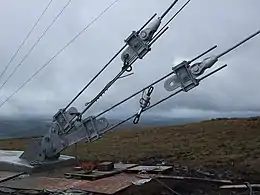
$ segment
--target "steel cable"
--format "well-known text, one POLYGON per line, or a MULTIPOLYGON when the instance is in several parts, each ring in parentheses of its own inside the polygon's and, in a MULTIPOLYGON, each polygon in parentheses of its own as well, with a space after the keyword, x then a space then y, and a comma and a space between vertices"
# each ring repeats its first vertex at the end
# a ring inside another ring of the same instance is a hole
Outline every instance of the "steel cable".
POLYGON ((33 26, 26 36, 22 42, 19 46, 15 53, 14 54, 11 58, 7 65, 5 67, 0 76, 0 80, 4 74, 7 70, 18 53, 22 47, 25 43, 26 41, 30 36, 39 22, 40 22, 41 19, 48 9, 53 1, 54 0, 50 0, 49 2, 42 13, 33 26))
POLYGON ((25 55, 20 62, 13 70, 11 73, 0 87, 0 91, 3 88, 6 83, 10 80, 13 75, 22 64, 25 60, 30 54, 33 50, 39 43, 41 40, 53 25, 61 15, 68 6, 72 0, 69 0, 67 3, 57 15, 54 19, 46 29, 43 33, 34 44, 30 49, 28 53, 26 54, 25 55))
POLYGON ((72 43, 84 32, 95 22, 100 18, 101 18, 103 14, 111 8, 115 3, 119 1, 120 0, 115 0, 103 11, 90 23, 74 37, 63 47, 56 53, 55 53, 51 59, 50 59, 42 66, 30 77, 15 91, 7 98, 0 104, 0 108, 7 102, 16 94, 28 83, 44 68, 53 60, 66 48, 72 43))

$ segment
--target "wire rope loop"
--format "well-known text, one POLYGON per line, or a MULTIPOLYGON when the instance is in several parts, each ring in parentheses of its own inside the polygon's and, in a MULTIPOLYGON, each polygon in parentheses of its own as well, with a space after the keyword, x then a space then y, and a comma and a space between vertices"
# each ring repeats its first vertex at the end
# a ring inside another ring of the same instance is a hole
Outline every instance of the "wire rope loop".
POLYGON ((137 124, 139 122, 140 118, 140 114, 137 114, 134 119, 133 122, 135 124, 137 124))
POLYGON ((147 96, 150 96, 152 93, 154 89, 154 87, 152 86, 150 86, 147 93, 147 96))
POLYGON ((132 70, 132 66, 129 66, 126 68, 126 72, 131 72, 132 70))

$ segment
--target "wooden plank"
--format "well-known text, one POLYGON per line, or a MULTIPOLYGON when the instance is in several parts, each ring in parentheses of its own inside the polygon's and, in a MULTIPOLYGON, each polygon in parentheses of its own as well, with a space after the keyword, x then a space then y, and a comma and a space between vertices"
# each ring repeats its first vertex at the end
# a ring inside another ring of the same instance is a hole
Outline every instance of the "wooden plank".
MULTIPOLYGON (((241 184, 239 185, 230 185, 220 186, 220 189, 247 189, 248 188, 245 184, 241 184)), ((251 184, 249 185, 253 188, 260 188, 260 184, 251 184)))
POLYGON ((0 171, 0 182, 2 182, 10 180, 19 176, 25 173, 19 172, 12 172, 4 171, 0 171))
POLYGON ((127 172, 132 173, 144 172, 151 173, 162 173, 172 170, 173 167, 171 166, 137 166, 127 169, 127 172))
POLYGON ((0 184, 0 188, 7 189, 22 190, 26 194, 31 194, 27 192, 34 192, 38 191, 37 194, 39 194, 39 191, 46 190, 55 192, 59 192, 64 191, 70 189, 75 189, 100 194, 111 194, 109 195, 115 194, 120 191, 124 190, 133 185, 133 182, 138 182, 140 179, 132 175, 128 175, 123 173, 118 175, 111 177, 104 178, 99 180, 91 181, 72 179, 61 178, 43 177, 35 177, 31 176, 15 180, 11 180, 0 184))
POLYGON ((159 175, 145 174, 141 174, 136 177, 147 179, 148 178, 165 179, 179 180, 194 181, 205 182, 214 183, 218 183, 223 185, 224 184, 232 184, 232 181, 230 180, 226 180, 210 179, 205 178, 189 177, 176 176, 168 175, 159 175))
POLYGON ((137 164, 125 164, 117 163, 119 164, 114 164, 114 169, 111 171, 102 171, 94 170, 90 173, 86 173, 83 171, 78 171, 71 173, 65 173, 64 175, 68 177, 84 179, 89 180, 93 180, 100 179, 106 177, 112 176, 123 172, 126 170, 135 166, 137 166, 137 164))

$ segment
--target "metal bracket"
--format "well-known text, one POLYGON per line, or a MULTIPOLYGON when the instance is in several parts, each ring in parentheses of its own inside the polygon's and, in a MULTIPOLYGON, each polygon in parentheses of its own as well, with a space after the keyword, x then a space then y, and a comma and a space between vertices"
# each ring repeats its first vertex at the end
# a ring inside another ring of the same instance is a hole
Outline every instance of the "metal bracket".
POLYGON ((108 121, 104 118, 97 119, 92 116, 87 118, 82 121, 76 121, 72 127, 68 132, 63 134, 59 134, 59 124, 54 122, 52 127, 50 129, 48 134, 44 136, 44 138, 39 142, 34 141, 28 148, 20 157, 29 161, 37 161, 42 162, 46 160, 54 159, 59 157, 61 151, 74 144, 80 141, 85 139, 88 141, 92 141, 98 139, 103 132, 109 125, 108 121))
POLYGON ((59 134, 65 133, 65 130, 68 129, 72 128, 72 121, 79 113, 75 107, 71 107, 66 111, 62 109, 59 110, 53 117, 53 122, 56 122, 59 126, 59 134))
POLYGON ((184 63, 182 63, 177 66, 173 67, 173 71, 174 71, 177 77, 180 82, 182 88, 184 92, 187 92, 193 88, 199 85, 199 82, 195 79, 191 73, 189 67, 189 65, 185 60, 184 63))
POLYGON ((96 118, 92 116, 83 120, 82 123, 86 131, 88 136, 87 139, 88 141, 92 141, 96 139, 100 138, 100 134, 102 134, 102 131, 108 128, 109 124, 106 118, 102 117, 103 118, 96 119, 96 118))
POLYGON ((151 49, 148 43, 148 42, 142 40, 139 36, 136 31, 132 31, 131 35, 125 40, 128 46, 121 56, 121 60, 126 64, 132 64, 137 58, 142 59, 151 49))
POLYGON ((168 91, 172 91, 180 87, 182 87, 183 91, 187 92, 193 88, 199 85, 199 83, 190 72, 189 64, 187 61, 183 61, 183 62, 176 66, 172 68, 175 75, 166 80, 164 84, 164 88, 168 91))

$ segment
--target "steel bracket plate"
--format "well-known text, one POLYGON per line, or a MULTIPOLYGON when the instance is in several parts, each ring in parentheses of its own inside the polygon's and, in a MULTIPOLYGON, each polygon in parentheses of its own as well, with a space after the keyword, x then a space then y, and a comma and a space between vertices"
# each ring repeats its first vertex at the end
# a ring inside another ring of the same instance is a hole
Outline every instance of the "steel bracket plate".
POLYGON ((129 47, 122 53, 121 58, 123 62, 128 64, 132 64, 137 58, 142 59, 151 49, 148 43, 148 42, 143 41, 139 36, 136 31, 133 31, 131 34, 125 41, 129 47))
POLYGON ((53 122, 56 122, 58 124, 60 133, 64 133, 65 131, 65 129, 72 128, 72 123, 71 123, 74 118, 75 118, 77 113, 78 113, 77 109, 73 107, 70 108, 66 111, 65 111, 62 109, 61 109, 55 114, 53 118, 53 122))
POLYGON ((178 65, 174 67, 173 66, 173 71, 174 71, 179 81, 184 92, 188 92, 189 91, 195 87, 199 85, 199 82, 195 79, 191 73, 189 68, 189 64, 185 61, 178 65))

